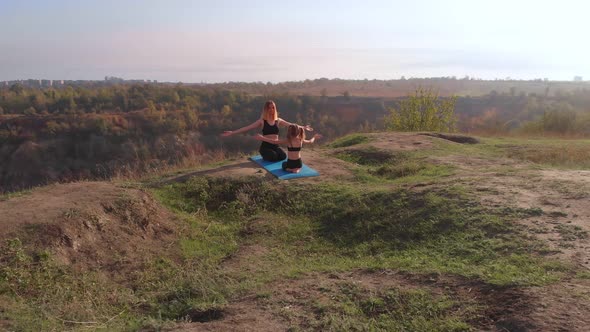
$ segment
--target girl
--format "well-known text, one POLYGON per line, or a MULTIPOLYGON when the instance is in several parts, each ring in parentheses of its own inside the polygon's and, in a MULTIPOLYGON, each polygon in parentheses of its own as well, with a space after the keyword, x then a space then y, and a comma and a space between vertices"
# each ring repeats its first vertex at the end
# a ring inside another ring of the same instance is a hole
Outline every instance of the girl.
POLYGON ((256 139, 265 142, 277 144, 286 144, 288 152, 288 160, 282 164, 282 169, 288 172, 297 173, 301 170, 302 166, 300 151, 303 143, 314 143, 315 140, 321 138, 322 135, 316 134, 309 140, 305 139, 305 131, 303 127, 293 124, 288 126, 287 134, 287 138, 281 140, 268 138, 259 134, 254 137, 256 139))
MULTIPOLYGON (((278 113, 274 101, 270 100, 265 102, 262 113, 261 118, 249 125, 233 131, 225 131, 221 136, 225 137, 245 132, 255 128, 262 128, 262 134, 264 137, 269 139, 269 141, 262 141, 259 151, 263 159, 267 161, 277 161, 284 160, 287 156, 283 150, 271 141, 279 138, 279 127, 291 126, 292 124, 278 117, 278 113)), ((308 125, 303 128, 309 131, 313 131, 313 129, 308 125)))

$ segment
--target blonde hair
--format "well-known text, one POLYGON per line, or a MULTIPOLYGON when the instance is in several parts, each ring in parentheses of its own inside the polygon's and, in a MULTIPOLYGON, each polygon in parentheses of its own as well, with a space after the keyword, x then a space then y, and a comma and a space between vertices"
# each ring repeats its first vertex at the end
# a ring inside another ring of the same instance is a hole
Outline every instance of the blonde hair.
POLYGON ((295 124, 291 124, 288 128, 287 133, 287 139, 291 145, 293 139, 300 139, 302 142, 305 138, 305 130, 300 126, 295 124))
POLYGON ((276 121, 278 118, 278 111, 275 102, 271 100, 269 100, 265 102, 263 109, 262 115, 261 119, 268 121, 276 121), (270 106, 273 105, 275 109, 274 115, 270 115, 270 106))

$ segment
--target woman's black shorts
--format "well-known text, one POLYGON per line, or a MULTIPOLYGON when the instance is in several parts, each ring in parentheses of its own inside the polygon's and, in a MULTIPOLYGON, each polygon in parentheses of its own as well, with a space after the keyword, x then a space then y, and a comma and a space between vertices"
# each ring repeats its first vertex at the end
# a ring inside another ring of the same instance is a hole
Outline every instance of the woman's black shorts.
POLYGON ((259 151, 264 160, 269 161, 279 161, 284 160, 287 156, 285 152, 278 145, 266 142, 262 142, 259 151))

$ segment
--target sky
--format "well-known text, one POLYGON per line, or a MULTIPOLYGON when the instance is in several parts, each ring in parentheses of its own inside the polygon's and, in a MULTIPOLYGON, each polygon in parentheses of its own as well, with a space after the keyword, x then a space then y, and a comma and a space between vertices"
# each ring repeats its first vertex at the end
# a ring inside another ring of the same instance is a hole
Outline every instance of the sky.
POLYGON ((0 81, 23 79, 82 80, 100 80, 107 76, 186 83, 215 82, 279 82, 321 78, 360 79, 398 79, 402 77, 472 77, 486 79, 496 78, 570 80, 577 76, 590 81, 590 2, 583 0, 492 0, 362 0, 309 0, 287 1, 243 0, 0 0, 0 81))

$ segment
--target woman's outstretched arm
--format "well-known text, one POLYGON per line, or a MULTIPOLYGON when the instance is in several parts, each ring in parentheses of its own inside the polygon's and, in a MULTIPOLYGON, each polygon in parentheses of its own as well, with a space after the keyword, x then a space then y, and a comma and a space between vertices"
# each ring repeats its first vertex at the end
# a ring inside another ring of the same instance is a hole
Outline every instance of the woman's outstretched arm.
POLYGON ((287 127, 290 125, 297 125, 303 128, 308 131, 313 131, 313 129, 309 124, 304 126, 301 126, 295 123, 291 123, 281 118, 278 118, 279 124, 279 126, 283 127, 287 127))
POLYGON ((255 128, 260 127, 261 123, 261 119, 257 120, 251 124, 247 126, 243 127, 233 131, 225 131, 220 135, 224 137, 225 137, 245 132, 255 128))
POLYGON ((252 137, 257 140, 262 141, 274 144, 286 144, 288 143, 287 139, 271 139, 263 136, 263 135, 258 134, 252 137))

